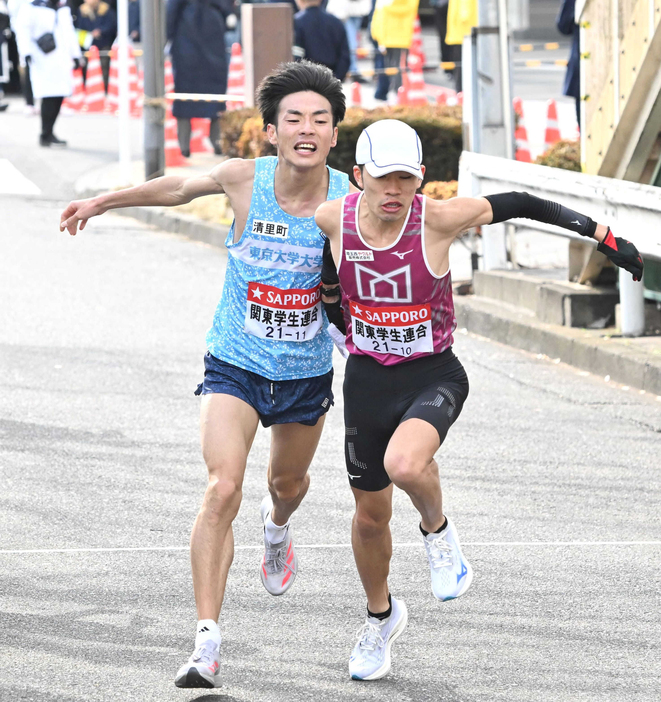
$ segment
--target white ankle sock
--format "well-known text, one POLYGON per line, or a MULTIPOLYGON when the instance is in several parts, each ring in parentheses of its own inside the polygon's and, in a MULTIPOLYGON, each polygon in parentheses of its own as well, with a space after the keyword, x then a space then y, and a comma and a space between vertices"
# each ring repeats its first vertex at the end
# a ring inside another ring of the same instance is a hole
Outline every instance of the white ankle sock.
POLYGON ((199 620, 197 624, 196 643, 195 641, 196 648, 204 641, 211 639, 219 645, 221 642, 221 637, 218 625, 214 620, 208 619, 203 620, 199 620))
POLYGON ((271 518, 271 514, 265 519, 265 535, 270 544, 276 544, 284 541, 289 524, 289 519, 285 525, 275 525, 271 518))

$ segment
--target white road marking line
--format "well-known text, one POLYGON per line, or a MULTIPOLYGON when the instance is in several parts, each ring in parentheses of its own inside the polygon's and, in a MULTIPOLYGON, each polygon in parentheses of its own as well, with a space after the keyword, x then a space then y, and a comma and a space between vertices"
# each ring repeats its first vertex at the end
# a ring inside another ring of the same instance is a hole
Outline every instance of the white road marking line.
POLYGON ((9 160, 4 158, 0 160, 0 194, 4 195, 8 194, 17 195, 40 195, 41 191, 39 187, 22 174, 9 160))
MULTIPOLYGON (((486 542, 463 542, 461 546, 477 546, 498 547, 519 546, 542 547, 556 547, 565 546, 569 547, 596 546, 661 546, 661 540, 650 540, 648 541, 508 541, 486 542)), ((83 548, 37 549, 0 549, 0 555, 21 554, 81 553, 134 552, 189 551, 189 546, 183 546, 161 547, 155 546, 153 547, 129 547, 83 548)), ((296 544, 296 549, 351 549, 351 544, 296 544)), ((392 543, 394 548, 421 548, 422 544, 419 542, 392 543)), ((263 550, 263 545, 237 545, 234 550, 263 550)))

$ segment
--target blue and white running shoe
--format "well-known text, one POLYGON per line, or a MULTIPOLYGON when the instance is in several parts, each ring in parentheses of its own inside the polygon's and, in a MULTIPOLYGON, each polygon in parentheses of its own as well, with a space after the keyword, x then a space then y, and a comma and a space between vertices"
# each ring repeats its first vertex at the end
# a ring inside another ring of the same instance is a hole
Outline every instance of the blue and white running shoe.
POLYGON ((437 599, 444 601, 456 598, 464 594, 471 585, 473 574, 472 567, 462 554, 456 530, 451 520, 447 518, 447 526, 442 532, 429 534, 423 538, 431 572, 431 580, 432 592, 437 599))
POLYGON ((351 678, 355 680, 375 680, 383 677, 390 671, 391 665, 390 650, 394 641, 405 629, 408 618, 407 609, 404 602, 391 597, 392 613, 387 619, 381 620, 368 616, 365 623, 358 633, 358 640, 352 652, 349 663, 349 670, 351 678))

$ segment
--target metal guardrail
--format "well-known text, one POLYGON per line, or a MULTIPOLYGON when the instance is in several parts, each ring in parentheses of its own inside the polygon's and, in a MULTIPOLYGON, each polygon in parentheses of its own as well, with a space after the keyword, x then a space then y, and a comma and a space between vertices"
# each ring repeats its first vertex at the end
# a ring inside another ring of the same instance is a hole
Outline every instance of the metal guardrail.
MULTIPOLYGON (((591 217, 598 222, 612 226, 616 235, 632 239, 641 254, 646 258, 661 262, 661 190, 654 186, 520 162, 493 156, 464 151, 460 159, 458 194, 462 196, 477 196, 512 190, 524 190, 538 196, 554 200, 591 217)), ((640 282, 633 282, 630 274, 619 268, 619 285, 621 309, 621 331, 626 336, 641 336, 645 330, 644 285, 640 282)), ((505 238, 497 228, 503 225, 489 225, 483 229, 483 244, 485 252, 490 248, 492 258, 504 260, 503 251, 498 251, 498 247, 505 248, 505 238)), ((528 219, 514 219, 511 223, 525 228, 588 242, 585 238, 565 229, 528 219)))
MULTIPOLYGON (((661 261, 661 189, 648 185, 522 162, 471 152, 464 151, 460 158, 458 195, 477 196, 512 190, 524 190, 540 197, 556 200, 601 222, 612 226, 616 234, 632 239, 642 255, 661 261)), ((555 226, 526 219, 511 221, 519 226, 565 237, 586 241, 585 237, 555 226)))

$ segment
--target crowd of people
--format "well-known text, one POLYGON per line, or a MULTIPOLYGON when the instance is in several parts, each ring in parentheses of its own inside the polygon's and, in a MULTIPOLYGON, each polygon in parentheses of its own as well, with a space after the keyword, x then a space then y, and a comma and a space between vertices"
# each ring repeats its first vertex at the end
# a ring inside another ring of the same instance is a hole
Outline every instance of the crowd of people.
MULTIPOLYGON (((54 135, 53 129, 63 98, 71 94, 73 86, 72 69, 81 66, 86 81, 86 52, 93 46, 99 50, 105 90, 108 91, 110 51, 117 34, 117 0, 0 0, 0 86, 9 80, 7 48, 14 34, 20 58, 20 76, 27 114, 42 113, 41 146, 62 146, 66 143, 54 135), (49 33, 54 47, 39 41, 49 33), (42 100, 39 111, 35 105, 35 100, 42 100)), ((389 93, 397 90, 401 82, 400 74, 388 75, 382 69, 398 67, 411 44, 419 0, 290 0, 294 8, 294 60, 306 59, 329 67, 340 81, 367 82, 358 67, 358 51, 362 38, 370 40, 373 51, 377 100, 387 101, 389 93)), ((231 43, 240 40, 240 0, 166 0, 167 38, 177 92, 221 94, 226 91, 231 43)), ((220 116, 225 107, 223 102, 188 102, 174 101, 173 114, 177 120, 180 149, 185 156, 190 152, 191 118, 210 119, 210 138, 216 153, 220 153, 220 116)), ((129 37, 134 42, 140 42, 140 0, 129 0, 129 37)), ((441 35, 442 59, 450 60, 450 51, 441 35)))

